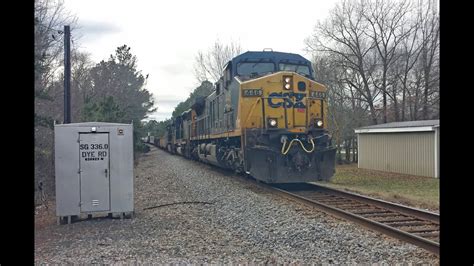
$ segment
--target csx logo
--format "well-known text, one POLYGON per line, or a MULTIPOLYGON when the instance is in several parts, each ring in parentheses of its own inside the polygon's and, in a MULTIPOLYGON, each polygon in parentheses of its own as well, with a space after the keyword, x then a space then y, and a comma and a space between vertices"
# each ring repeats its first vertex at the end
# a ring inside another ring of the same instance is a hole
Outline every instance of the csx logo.
POLYGON ((269 95, 268 102, 269 106, 273 108, 277 108, 282 107, 284 103, 285 104, 287 109, 288 108, 306 108, 306 107, 302 101, 306 95, 305 93, 285 92, 286 93, 280 92, 274 92, 269 95), (275 100, 279 98, 283 98, 283 101, 279 100, 275 104, 274 100, 275 100), (294 101, 293 103, 293 99, 294 97, 294 101))

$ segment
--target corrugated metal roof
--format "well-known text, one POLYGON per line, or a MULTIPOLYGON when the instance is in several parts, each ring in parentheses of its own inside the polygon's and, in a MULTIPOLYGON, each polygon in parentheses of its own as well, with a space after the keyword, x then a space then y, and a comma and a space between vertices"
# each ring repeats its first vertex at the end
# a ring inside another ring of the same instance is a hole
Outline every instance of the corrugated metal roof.
POLYGON ((369 126, 358 128, 356 129, 371 129, 392 128, 397 128, 416 127, 420 127, 439 126, 439 120, 420 120, 418 121, 414 121, 394 122, 390 123, 380 124, 369 126))

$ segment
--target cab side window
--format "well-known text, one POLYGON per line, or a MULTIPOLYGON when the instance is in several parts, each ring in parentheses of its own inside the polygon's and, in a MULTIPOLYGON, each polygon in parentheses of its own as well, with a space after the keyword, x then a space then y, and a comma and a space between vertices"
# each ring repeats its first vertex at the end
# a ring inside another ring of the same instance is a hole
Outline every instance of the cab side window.
POLYGON ((231 71, 232 68, 230 63, 228 63, 224 71, 223 79, 223 83, 224 83, 222 87, 226 89, 228 89, 228 85, 230 84, 232 76, 231 71))

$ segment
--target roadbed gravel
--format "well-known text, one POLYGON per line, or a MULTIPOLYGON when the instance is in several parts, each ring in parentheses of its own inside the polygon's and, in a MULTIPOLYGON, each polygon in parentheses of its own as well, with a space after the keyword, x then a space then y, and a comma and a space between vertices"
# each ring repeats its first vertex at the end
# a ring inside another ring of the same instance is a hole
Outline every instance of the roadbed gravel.
POLYGON ((122 220, 103 217, 96 217, 75 222, 69 225, 56 225, 54 199, 35 210, 35 264, 53 263, 108 264, 122 263, 185 264, 226 264, 230 263, 251 264, 308 264, 317 263, 329 264, 408 263, 439 264, 438 257, 418 247, 369 230, 356 224, 342 220, 274 194, 243 177, 221 169, 177 156, 152 147, 150 152, 141 155, 134 170, 135 208, 135 218, 122 220))

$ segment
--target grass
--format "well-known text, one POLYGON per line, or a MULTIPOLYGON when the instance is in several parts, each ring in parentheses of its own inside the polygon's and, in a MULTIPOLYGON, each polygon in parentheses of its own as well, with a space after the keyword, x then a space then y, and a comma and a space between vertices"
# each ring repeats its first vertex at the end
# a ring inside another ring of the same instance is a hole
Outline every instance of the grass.
POLYGON ((403 174, 393 173, 371 170, 357 168, 357 164, 352 164, 348 165, 336 165, 336 172, 331 181, 327 182, 316 182, 326 186, 358 193, 378 198, 385 200, 415 207, 439 211, 439 179, 428 177, 415 176, 403 174))

